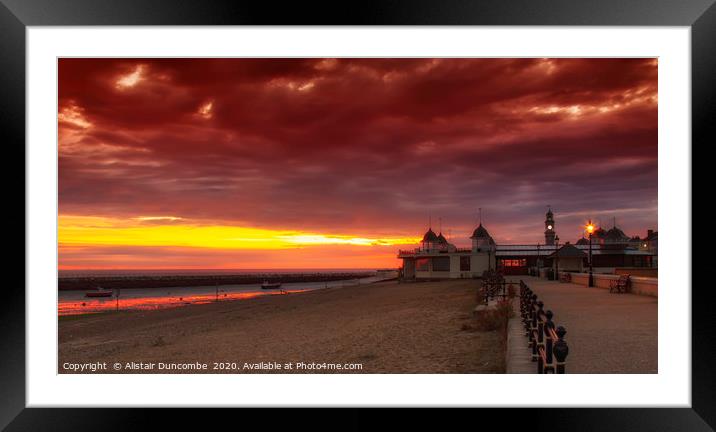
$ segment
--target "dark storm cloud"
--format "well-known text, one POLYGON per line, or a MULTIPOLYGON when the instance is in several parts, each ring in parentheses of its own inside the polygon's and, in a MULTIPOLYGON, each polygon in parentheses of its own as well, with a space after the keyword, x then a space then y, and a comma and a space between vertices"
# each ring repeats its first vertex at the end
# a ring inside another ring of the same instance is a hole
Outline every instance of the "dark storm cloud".
POLYGON ((538 241, 546 203, 554 206, 566 240, 578 235, 578 225, 590 215, 611 221, 612 214, 630 235, 656 226, 657 166, 657 69, 654 59, 163 59, 61 59, 59 65, 60 158, 60 209, 62 213, 121 216, 164 215, 255 226, 336 232, 352 231, 414 235, 426 225, 428 214, 442 217, 455 236, 465 236, 473 227, 477 207, 482 207, 494 237, 522 241, 538 241))

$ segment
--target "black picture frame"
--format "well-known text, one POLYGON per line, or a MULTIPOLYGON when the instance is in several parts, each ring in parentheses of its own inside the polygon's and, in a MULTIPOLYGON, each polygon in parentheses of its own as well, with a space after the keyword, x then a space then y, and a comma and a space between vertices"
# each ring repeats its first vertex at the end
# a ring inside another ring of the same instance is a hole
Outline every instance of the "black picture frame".
MULTIPOLYGON (((573 26, 687 26, 691 28, 692 94, 692 149, 716 142, 713 123, 716 92, 716 8, 713 0, 643 0, 627 2, 623 0, 500 0, 480 1, 454 0, 435 2, 412 0, 373 2, 334 2, 330 4, 297 2, 274 3, 253 1, 89 0, 0 0, 0 125, 8 165, 24 166, 25 156, 25 31, 28 26, 185 25, 546 25, 573 26)), ((712 364, 716 324, 710 300, 712 287, 692 291, 692 408, 586 408, 516 409, 506 412, 500 409, 462 410, 446 413, 440 425, 449 427, 460 418, 476 426, 489 424, 555 430, 648 430, 711 431, 716 423, 716 378, 712 364)), ((229 409, 216 413, 194 412, 178 416, 165 410, 55 408, 51 409, 25 408, 25 292, 18 287, 26 281, 19 269, 25 265, 25 254, 10 246, 6 264, 12 279, 2 292, 0 323, 0 427, 9 430, 119 430, 152 427, 152 420, 168 415, 180 419, 186 416, 208 419, 237 421, 229 409)), ((326 426, 342 429, 371 428, 375 425, 408 427, 429 424, 425 411, 402 412, 399 419, 377 422, 374 410, 335 409, 320 422, 294 410, 285 415, 253 414, 272 428, 308 423, 314 427, 326 426)), ((3 218, 15 226, 6 233, 20 236, 19 224, 28 229, 24 204, 22 213, 17 206, 3 218)), ((535 390, 549 401, 549 388, 535 390)), ((19 173, 6 169, 12 175, 12 184, 16 183, 19 173)), ((687 294, 692 281, 684 280, 683 290, 687 294)), ((24 239, 7 245, 26 244, 24 239)), ((706 258, 695 257, 697 263, 706 258)))

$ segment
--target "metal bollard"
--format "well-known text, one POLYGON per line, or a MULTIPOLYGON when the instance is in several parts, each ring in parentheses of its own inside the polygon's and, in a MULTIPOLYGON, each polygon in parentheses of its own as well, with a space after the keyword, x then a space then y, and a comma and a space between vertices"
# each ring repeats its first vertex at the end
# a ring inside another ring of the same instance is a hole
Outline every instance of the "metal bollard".
POLYGON ((566 359, 569 353, 569 347, 564 338, 567 332, 563 325, 556 328, 553 319, 554 315, 552 311, 544 309, 544 303, 538 297, 521 279, 519 287, 520 314, 527 338, 528 347, 531 351, 531 360, 536 363, 538 374, 566 374, 566 359))
POLYGON ((542 319, 543 311, 543 302, 539 301, 537 304, 538 309, 536 313, 536 322, 537 332, 536 349, 533 351, 537 354, 538 372, 540 374, 544 372, 544 363, 542 357, 539 353, 540 348, 544 348, 544 323, 542 319))
POLYGON ((530 334, 530 339, 532 350, 532 361, 536 362, 538 357, 536 331, 537 333, 537 296, 533 294, 532 299, 530 310, 531 317, 530 334))
POLYGON ((554 329, 554 324, 552 320, 553 314, 551 310, 547 310, 545 314, 546 318, 545 327, 545 343, 546 363, 544 367, 544 373, 555 372, 553 361, 553 343, 552 334, 549 329, 554 329))
POLYGON ((556 359, 556 374, 565 374, 565 360, 568 355, 569 351, 568 345, 564 339, 564 335, 566 334, 566 329, 562 326, 558 326, 556 332, 558 339, 554 344, 553 352, 556 359))

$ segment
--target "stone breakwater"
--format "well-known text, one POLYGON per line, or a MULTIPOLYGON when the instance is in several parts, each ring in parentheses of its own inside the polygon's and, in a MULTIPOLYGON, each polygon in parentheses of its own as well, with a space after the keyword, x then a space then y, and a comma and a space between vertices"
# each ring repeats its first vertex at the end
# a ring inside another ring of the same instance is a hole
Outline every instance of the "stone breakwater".
POLYGON ((266 273, 223 275, 163 275, 141 276, 102 276, 66 277, 58 279, 58 290, 83 290, 94 289, 98 286, 108 289, 190 287, 222 285, 259 284, 266 280, 270 282, 293 283, 316 282, 326 282, 362 278, 375 275, 375 272, 325 273, 302 273, 286 274, 266 273))

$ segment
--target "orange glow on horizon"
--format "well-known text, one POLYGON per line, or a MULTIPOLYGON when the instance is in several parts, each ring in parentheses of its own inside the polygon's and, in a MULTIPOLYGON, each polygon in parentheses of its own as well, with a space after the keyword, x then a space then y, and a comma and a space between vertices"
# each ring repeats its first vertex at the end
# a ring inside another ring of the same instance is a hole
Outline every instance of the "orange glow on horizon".
POLYGON ((60 215, 58 222, 59 266, 60 270, 97 269, 255 269, 363 268, 396 267, 399 263, 395 255, 400 246, 417 244, 420 239, 407 237, 380 237, 365 235, 333 234, 245 227, 223 223, 201 224, 175 216, 143 216, 128 218, 114 218, 91 216, 60 215), (138 249, 144 252, 137 256, 138 249))
POLYGON ((415 244, 419 242, 420 238, 377 238, 340 234, 324 234, 285 230, 276 230, 228 225, 204 225, 184 223, 152 225, 143 225, 134 221, 176 221, 182 219, 177 217, 141 217, 134 220, 88 216, 64 216, 60 215, 58 227, 58 240, 61 245, 112 245, 135 246, 171 246, 222 249, 281 249, 320 245, 347 245, 362 246, 415 244))

